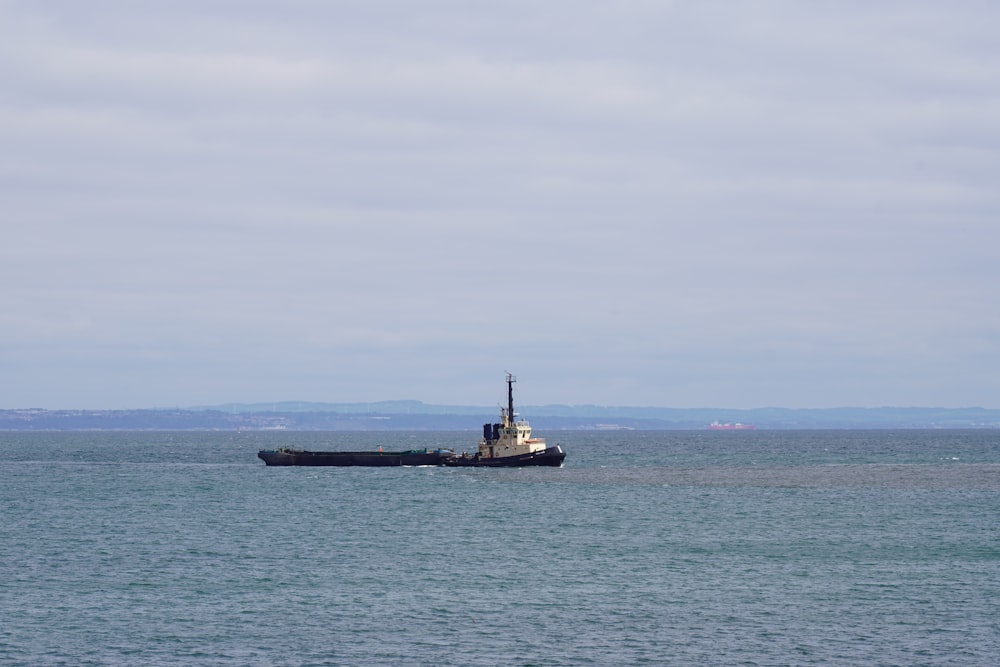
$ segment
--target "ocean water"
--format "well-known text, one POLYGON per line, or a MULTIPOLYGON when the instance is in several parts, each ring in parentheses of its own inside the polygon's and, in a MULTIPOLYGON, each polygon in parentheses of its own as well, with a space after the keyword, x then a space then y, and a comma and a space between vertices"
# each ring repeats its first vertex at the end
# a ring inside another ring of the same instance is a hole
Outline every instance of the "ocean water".
POLYGON ((351 448, 444 446, 471 450, 476 433, 0 433, 0 665, 996 665, 1000 654, 1000 431, 631 432, 542 433, 569 453, 562 469, 336 468, 267 468, 254 456, 261 447, 351 448))

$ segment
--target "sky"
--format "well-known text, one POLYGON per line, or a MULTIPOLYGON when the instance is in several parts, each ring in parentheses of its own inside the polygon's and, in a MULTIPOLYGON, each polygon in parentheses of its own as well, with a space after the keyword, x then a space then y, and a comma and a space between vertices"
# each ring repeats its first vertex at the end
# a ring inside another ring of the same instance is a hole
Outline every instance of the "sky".
POLYGON ((141 408, 293 400, 344 402, 413 399, 435 404, 490 405, 505 400, 504 372, 515 373, 519 404, 814 408, 852 406, 1000 407, 1000 3, 981 1, 550 1, 366 0, 118 1, 0 0, 0 408, 141 408))

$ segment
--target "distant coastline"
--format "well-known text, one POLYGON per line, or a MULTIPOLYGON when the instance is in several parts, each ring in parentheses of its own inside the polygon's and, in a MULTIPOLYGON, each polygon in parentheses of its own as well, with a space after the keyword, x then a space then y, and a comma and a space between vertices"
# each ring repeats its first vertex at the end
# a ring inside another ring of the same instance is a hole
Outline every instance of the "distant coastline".
MULTIPOLYGON (((314 403, 236 404, 218 406, 172 409, 100 410, 0 409, 0 431, 144 430, 287 431, 450 431, 473 430, 492 419, 495 409, 486 407, 429 405, 416 401, 388 401, 371 403, 334 404, 314 403)), ((905 407, 800 409, 780 408, 755 409, 622 407, 546 405, 524 407, 523 412, 538 430, 707 430, 713 422, 754 424, 757 430, 832 429, 1000 429, 1000 410, 980 408, 939 408, 905 407)))

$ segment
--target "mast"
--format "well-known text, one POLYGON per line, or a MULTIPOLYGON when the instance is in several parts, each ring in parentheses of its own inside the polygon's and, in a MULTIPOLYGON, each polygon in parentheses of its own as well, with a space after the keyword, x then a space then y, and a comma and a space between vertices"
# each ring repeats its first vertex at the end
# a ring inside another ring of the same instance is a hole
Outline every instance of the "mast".
POLYGON ((514 422, 513 386, 512 386, 516 379, 510 372, 505 373, 507 377, 506 381, 508 385, 508 412, 507 412, 510 425, 513 426, 514 422))

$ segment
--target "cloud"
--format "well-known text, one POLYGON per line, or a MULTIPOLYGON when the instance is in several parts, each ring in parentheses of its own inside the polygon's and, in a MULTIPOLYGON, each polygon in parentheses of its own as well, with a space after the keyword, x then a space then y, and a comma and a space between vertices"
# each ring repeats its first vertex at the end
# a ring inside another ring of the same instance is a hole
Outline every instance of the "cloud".
POLYGON ((987 404, 996 393, 998 320, 990 304, 998 286, 996 195, 1000 53, 990 30, 998 11, 986 2, 945 9, 934 3, 561 3, 472 6, 461 3, 369 3, 354 7, 308 2, 117 3, 5 3, 0 51, 0 171, 7 241, 0 249, 0 346, 10 380, 0 404, 113 407, 255 400, 375 400, 389 398, 474 402, 464 387, 488 388, 498 367, 536 378, 546 391, 536 402, 809 407, 854 404, 987 404))

